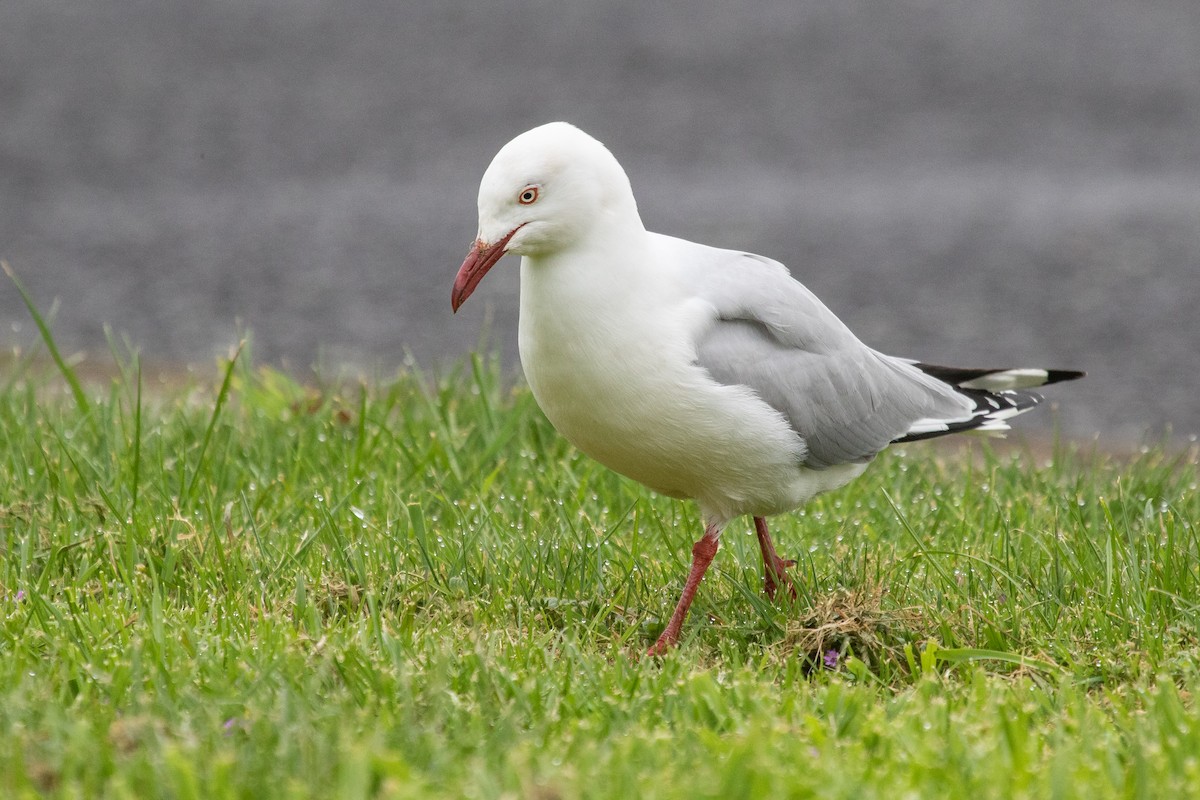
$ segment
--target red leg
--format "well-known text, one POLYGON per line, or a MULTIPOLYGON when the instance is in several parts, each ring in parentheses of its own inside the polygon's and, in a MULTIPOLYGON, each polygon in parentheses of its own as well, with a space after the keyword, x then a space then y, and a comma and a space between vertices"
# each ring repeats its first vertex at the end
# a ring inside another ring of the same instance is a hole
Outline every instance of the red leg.
POLYGON ((780 558, 776 552, 769 534, 765 518, 755 516, 754 523, 763 559, 764 569, 764 590, 768 597, 773 600, 778 587, 777 581, 785 583, 793 599, 797 597, 797 590, 786 569, 796 564, 795 560, 787 560, 780 558))
POLYGON ((698 587, 718 549, 720 529, 714 525, 708 525, 702 538, 695 543, 692 549, 693 558, 691 566, 683 591, 672 616, 656 643, 647 651, 647 655, 662 655, 678 642, 683 623, 698 587))

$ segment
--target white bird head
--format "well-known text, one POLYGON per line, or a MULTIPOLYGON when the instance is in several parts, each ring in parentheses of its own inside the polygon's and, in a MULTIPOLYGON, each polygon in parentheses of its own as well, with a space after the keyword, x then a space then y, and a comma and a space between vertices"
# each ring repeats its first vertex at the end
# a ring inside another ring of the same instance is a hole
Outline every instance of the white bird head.
POLYGON ((548 256, 575 246, 608 221, 641 224, 628 178, 618 162, 603 144, 567 122, 554 122, 534 128, 514 138, 499 151, 482 177, 478 198, 479 224, 477 238, 455 279, 452 294, 452 309, 457 311, 496 262, 507 253, 528 256, 548 256))

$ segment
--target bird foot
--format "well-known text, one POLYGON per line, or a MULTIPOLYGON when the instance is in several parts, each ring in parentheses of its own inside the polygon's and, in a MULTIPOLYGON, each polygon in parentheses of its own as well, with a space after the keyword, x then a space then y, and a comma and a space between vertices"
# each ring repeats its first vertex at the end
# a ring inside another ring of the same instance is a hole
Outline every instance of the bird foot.
POLYGON ((792 599, 796 600, 798 590, 786 570, 798 563, 794 560, 780 558, 776 552, 768 530, 766 520, 762 517, 754 517, 754 524, 762 555, 764 568, 764 590, 768 598, 773 601, 775 597, 780 584, 786 585, 792 599))
POLYGON ((773 601, 781 584, 785 585, 792 600, 797 598, 797 588, 786 570, 795 566, 797 562, 791 559, 783 559, 775 556, 771 565, 764 564, 764 591, 768 598, 773 601))
POLYGON ((646 650, 646 656, 651 657, 663 656, 677 644, 677 640, 668 638, 665 633, 651 646, 646 650))

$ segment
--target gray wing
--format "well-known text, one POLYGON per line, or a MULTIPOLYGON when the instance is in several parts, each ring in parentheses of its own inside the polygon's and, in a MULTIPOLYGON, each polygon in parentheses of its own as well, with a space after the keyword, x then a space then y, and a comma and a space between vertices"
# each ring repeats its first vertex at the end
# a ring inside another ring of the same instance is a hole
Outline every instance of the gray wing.
POLYGON ((970 419, 976 404, 947 384, 929 376, 909 362, 883 355, 861 343, 839 319, 777 262, 747 254, 727 253, 724 263, 706 271, 699 294, 715 309, 711 322, 700 331, 696 339, 697 362, 721 383, 746 385, 784 416, 807 444, 806 465, 815 468, 869 460, 890 443, 926 425, 945 429, 945 424, 970 419))

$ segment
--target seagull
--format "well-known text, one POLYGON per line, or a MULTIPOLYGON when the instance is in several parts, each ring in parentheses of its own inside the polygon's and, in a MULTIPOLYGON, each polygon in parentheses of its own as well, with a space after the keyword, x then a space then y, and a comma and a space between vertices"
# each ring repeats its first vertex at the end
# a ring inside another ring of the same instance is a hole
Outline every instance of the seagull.
POLYGON ((483 175, 478 193, 478 234, 454 281, 450 303, 455 313, 503 255, 521 255, 518 340, 522 367, 536 401, 556 429, 584 454, 656 492, 697 502, 705 526, 674 612, 648 654, 660 655, 677 645, 688 609, 717 550, 722 529, 737 516, 752 516, 764 564, 764 590, 772 600, 781 584, 797 594, 786 569, 796 564, 777 555, 765 518, 797 509, 817 495, 843 486, 863 473, 872 459, 889 445, 967 431, 993 433, 1008 430, 1008 420, 1042 401, 1030 388, 1084 376, 1080 371, 1041 369, 960 369, 889 356, 868 347, 781 263, 759 255, 703 245, 645 230, 625 169, 602 143, 571 124, 555 121, 520 134, 501 149, 483 175))

